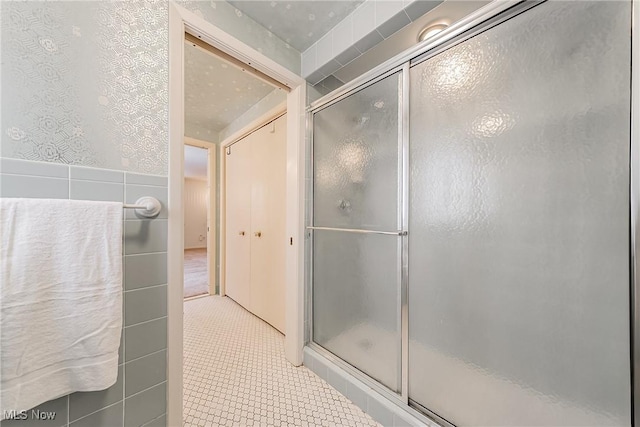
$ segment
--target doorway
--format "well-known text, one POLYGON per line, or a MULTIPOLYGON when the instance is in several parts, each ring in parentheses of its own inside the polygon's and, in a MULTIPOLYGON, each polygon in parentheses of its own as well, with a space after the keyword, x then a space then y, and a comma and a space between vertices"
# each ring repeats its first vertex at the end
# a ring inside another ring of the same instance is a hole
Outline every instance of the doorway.
MULTIPOLYGON (((279 144, 274 144, 261 128, 272 119, 274 108, 280 116, 285 112, 288 88, 245 66, 199 39, 186 32, 184 42, 184 115, 185 130, 183 199, 184 223, 184 299, 213 295, 228 296, 248 310, 255 313, 246 302, 226 293, 227 266, 231 263, 243 268, 250 262, 237 254, 225 258, 228 237, 223 210, 227 199, 243 193, 247 186, 240 182, 225 184, 224 168, 230 153, 216 155, 218 147, 229 147, 246 139, 261 139, 266 144, 276 145, 283 161, 277 165, 281 179, 277 183, 281 197, 277 198, 281 211, 277 214, 284 222, 286 183, 286 125, 278 127, 279 144)), ((249 183, 249 193, 274 194, 269 187, 274 183, 252 189, 250 184, 253 169, 243 171, 245 181, 249 183)), ((241 216, 251 209, 252 194, 239 196, 250 203, 240 205, 236 216, 241 216)), ((265 165, 262 169, 273 170, 274 164, 267 165, 269 158, 261 153, 254 166, 265 165)), ((284 227, 279 227, 278 243, 286 242, 284 227)), ((278 266, 284 276, 285 265, 284 256, 278 266)), ((280 248, 272 248, 272 252, 280 252, 280 248)), ((284 307, 284 293, 280 306, 284 307)), ((267 148, 267 153, 276 150, 267 148)))
MULTIPOLYGON (((264 334, 247 336, 247 347, 252 348, 283 343, 285 333, 285 256, 287 239, 285 218, 286 204, 286 90, 219 53, 208 45, 187 35, 185 39, 185 135, 208 139, 199 146, 185 145, 184 158, 184 326, 184 405, 185 421, 212 417, 212 423, 221 424, 225 418, 216 414, 215 408, 228 404, 218 391, 230 383, 242 389, 250 383, 249 374, 254 368, 249 363, 236 366, 224 357, 229 353, 234 359, 245 360, 243 349, 231 345, 242 335, 240 331, 248 327, 261 329, 264 334), (221 219, 218 229, 207 232, 206 210, 207 198, 213 203, 218 193, 214 187, 215 178, 207 173, 207 151, 212 152, 219 147, 219 168, 221 219), (220 292, 215 292, 214 280, 207 273, 207 257, 211 267, 217 263, 209 254, 215 243, 207 244, 206 234, 224 237, 217 242, 221 259, 220 292), (205 406, 198 404, 203 398, 210 402, 205 406), (202 383, 202 376, 216 378, 202 383), (215 342, 208 340, 215 335, 215 342)), ((260 374, 267 376, 274 366, 287 363, 280 344, 269 358, 265 353, 257 366, 270 366, 260 374)), ((242 413, 234 413, 234 417, 242 417, 242 413)))
POLYGON ((246 69, 257 70, 291 90, 286 95, 287 110, 290 116, 287 123, 286 222, 286 234, 292 243, 286 245, 286 269, 285 284, 286 290, 284 351, 287 360, 295 366, 302 364, 302 349, 304 345, 304 302, 303 291, 304 261, 303 253, 305 151, 304 110, 306 94, 306 83, 302 78, 206 21, 174 3, 169 4, 169 49, 170 53, 169 74, 170 119, 169 198, 168 274, 170 282, 168 300, 168 372, 167 419, 169 426, 182 424, 183 383, 183 362, 184 334, 183 323, 184 303, 182 286, 184 263, 183 257, 184 245, 183 170, 185 123, 185 53, 187 46, 185 42, 185 32, 192 35, 214 47, 226 55, 248 65, 246 69))
POLYGON ((216 225, 217 211, 216 204, 217 198, 216 175, 216 147, 213 143, 188 137, 185 137, 184 154, 184 210, 185 214, 184 229, 184 299, 216 294, 216 268, 217 238, 216 225))

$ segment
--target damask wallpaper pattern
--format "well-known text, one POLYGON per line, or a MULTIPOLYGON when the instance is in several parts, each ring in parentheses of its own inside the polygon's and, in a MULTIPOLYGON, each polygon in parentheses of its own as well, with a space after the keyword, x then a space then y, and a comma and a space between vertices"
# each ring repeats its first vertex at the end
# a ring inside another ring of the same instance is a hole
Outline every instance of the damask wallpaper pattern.
MULTIPOLYGON (((125 2, 102 0, 102 1, 0 2, 0 42, 2 107, 0 156, 5 157, 81 165, 161 175, 168 173, 168 2, 164 0, 133 0, 125 2)), ((298 52, 276 37, 267 35, 268 31, 224 1, 186 1, 181 4, 294 71, 299 71, 300 57, 298 52)))
MULTIPOLYGON (((97 156, 86 143, 86 130, 85 120, 73 106, 77 103, 78 95, 72 84, 76 58, 72 56, 68 37, 62 38, 60 19, 66 8, 41 8, 34 4, 14 6, 5 2, 2 6, 2 113, 3 132, 2 156, 95 165, 97 156)), ((75 34, 81 34, 82 29, 75 27, 75 34)), ((69 28, 72 35, 74 30, 69 28)))
POLYGON ((2 130, 2 156, 18 158, 125 170, 163 175, 167 173, 168 85, 168 30, 167 26, 168 6, 164 1, 143 0, 130 2, 2 2, 2 130))
POLYGON ((300 52, 240 10, 225 1, 205 0, 177 0, 180 5, 217 26, 224 31, 248 45, 297 74, 300 74, 300 52))

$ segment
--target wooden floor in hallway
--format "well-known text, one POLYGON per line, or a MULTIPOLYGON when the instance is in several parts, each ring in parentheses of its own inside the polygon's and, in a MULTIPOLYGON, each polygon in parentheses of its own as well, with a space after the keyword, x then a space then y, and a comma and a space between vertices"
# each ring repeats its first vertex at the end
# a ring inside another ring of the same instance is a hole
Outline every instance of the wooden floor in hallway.
POLYGON ((271 326, 247 311, 227 297, 209 296, 185 301, 184 306, 184 426, 380 426, 375 421, 323 380, 305 367, 295 367, 286 360, 284 353, 284 336, 271 326))
POLYGON ((199 295, 207 294, 209 291, 207 264, 207 249, 205 248, 197 249, 185 249, 184 254, 184 297, 187 298, 199 295))

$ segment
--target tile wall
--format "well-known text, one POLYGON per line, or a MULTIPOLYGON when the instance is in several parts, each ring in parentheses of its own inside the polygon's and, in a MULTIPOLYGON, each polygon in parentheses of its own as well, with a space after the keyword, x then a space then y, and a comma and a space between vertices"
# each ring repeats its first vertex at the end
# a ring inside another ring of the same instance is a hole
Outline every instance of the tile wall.
POLYGON ((316 84, 332 74, 405 26, 419 18, 442 2, 442 0, 366 0, 356 9, 320 39, 303 52, 301 58, 301 74, 310 84, 316 84))
POLYGON ((56 412, 54 420, 3 420, 0 427, 88 427, 107 426, 111 427, 134 426, 157 427, 166 425, 167 276, 167 177, 49 163, 2 158, 0 162, 0 197, 55 198, 133 203, 143 195, 157 197, 164 207, 157 218, 140 220, 132 210, 126 210, 124 218, 124 248, 123 260, 124 284, 123 331, 120 349, 120 360, 117 383, 107 390, 87 393, 76 393, 42 404, 37 409, 56 412))
POLYGON ((310 347, 305 347, 303 356, 304 360, 303 365, 327 382, 376 421, 384 426, 393 427, 407 427, 411 426, 422 427, 439 427, 436 423, 429 420, 412 409, 406 409, 392 402, 358 379, 324 357, 310 347))

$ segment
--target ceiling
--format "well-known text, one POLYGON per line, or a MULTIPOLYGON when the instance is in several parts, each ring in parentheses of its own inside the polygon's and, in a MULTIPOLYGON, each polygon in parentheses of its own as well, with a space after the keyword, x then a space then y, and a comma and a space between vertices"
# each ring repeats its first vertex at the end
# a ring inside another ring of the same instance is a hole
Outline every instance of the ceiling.
POLYGON ((207 164, 208 150, 203 148, 186 145, 184 147, 184 176, 187 178, 192 178, 206 180, 207 178, 207 164))
POLYGON ((319 39, 354 10, 364 0, 325 0, 305 1, 293 0, 283 1, 261 0, 229 0, 230 3, 300 52, 304 51, 319 39))
POLYGON ((274 90, 279 90, 246 72, 199 48, 185 41, 185 121, 187 125, 205 129, 217 134, 259 101, 274 90))

